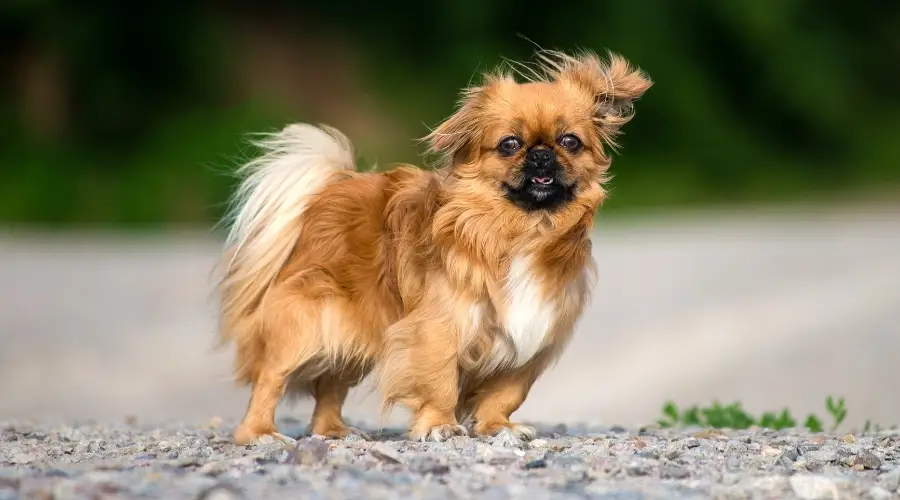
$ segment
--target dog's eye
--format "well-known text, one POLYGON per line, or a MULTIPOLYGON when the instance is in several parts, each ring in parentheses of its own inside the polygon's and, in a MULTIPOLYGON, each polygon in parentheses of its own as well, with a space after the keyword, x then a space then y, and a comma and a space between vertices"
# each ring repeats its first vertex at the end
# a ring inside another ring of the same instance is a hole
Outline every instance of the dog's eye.
POLYGON ((513 154, 521 148, 522 144, 518 138, 514 137, 506 137, 500 141, 497 147, 499 153, 505 156, 509 156, 513 154))
POLYGON ((558 142, 560 146, 567 150, 571 152, 579 149, 582 147, 582 143, 580 139, 576 136, 572 134, 566 134, 559 138, 558 142))

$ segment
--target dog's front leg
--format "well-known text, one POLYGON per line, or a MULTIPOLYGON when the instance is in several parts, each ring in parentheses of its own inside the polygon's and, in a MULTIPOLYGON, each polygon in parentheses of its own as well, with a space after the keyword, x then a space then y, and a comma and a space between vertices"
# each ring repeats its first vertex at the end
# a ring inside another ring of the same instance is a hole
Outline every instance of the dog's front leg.
POLYGON ((510 417, 524 402, 533 384, 545 369, 550 358, 550 353, 542 353, 522 367, 502 371, 488 378, 465 396, 466 407, 470 408, 473 422, 472 429, 475 435, 492 436, 505 429, 520 439, 533 439, 536 434, 535 429, 529 426, 511 422, 510 417))
POLYGON ((385 352, 379 368, 378 377, 386 407, 398 402, 407 407, 414 415, 409 434, 411 439, 425 441, 443 441, 451 437, 466 434, 466 430, 457 421, 455 413, 458 397, 458 337, 449 320, 433 316, 427 311, 418 311, 391 326, 385 334, 385 352))

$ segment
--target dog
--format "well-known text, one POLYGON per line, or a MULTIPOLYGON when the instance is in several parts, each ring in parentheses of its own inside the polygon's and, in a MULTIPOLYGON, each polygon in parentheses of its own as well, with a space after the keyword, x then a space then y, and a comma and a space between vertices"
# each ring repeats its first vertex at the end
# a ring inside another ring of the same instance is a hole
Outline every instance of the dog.
POLYGON ((409 439, 438 442, 459 435, 493 435, 505 429, 523 439, 533 438, 535 429, 510 421, 537 379, 562 353, 597 281, 589 237, 597 210, 606 197, 607 173, 621 128, 634 117, 634 103, 653 84, 646 74, 615 53, 603 59, 590 50, 571 54, 542 49, 532 63, 505 64, 483 75, 483 82, 464 90, 453 114, 422 139, 439 161, 431 170, 403 164, 385 171, 357 172, 353 145, 343 133, 329 126, 295 123, 255 141, 261 152, 237 168, 239 183, 224 221, 229 225, 218 283, 220 305, 218 340, 235 345, 235 381, 253 387, 245 415, 232 436, 238 445, 266 439, 293 440, 276 429, 274 414, 282 398, 312 396, 316 401, 310 424, 311 434, 337 438, 361 432, 346 425, 341 410, 349 390, 371 374, 386 412, 399 403, 412 412, 409 439))

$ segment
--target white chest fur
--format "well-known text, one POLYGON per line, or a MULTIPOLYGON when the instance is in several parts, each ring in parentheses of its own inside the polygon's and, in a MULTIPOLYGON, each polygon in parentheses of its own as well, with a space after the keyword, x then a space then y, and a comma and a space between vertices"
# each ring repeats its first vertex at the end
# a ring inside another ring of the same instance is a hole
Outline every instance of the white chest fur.
POLYGON ((505 286, 505 309, 502 320, 503 327, 513 344, 515 351, 514 366, 521 366, 530 360, 543 347, 548 335, 552 332, 558 318, 558 303, 554 296, 549 297, 542 282, 533 271, 531 259, 524 257, 516 257, 511 264, 505 286))

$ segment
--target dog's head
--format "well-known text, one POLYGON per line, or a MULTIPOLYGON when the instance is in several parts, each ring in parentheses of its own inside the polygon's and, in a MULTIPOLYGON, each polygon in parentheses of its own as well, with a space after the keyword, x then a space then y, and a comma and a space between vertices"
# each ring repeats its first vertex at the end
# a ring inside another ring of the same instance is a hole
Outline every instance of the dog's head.
POLYGON ((616 147, 615 139, 623 125, 633 118, 633 103, 653 84, 640 70, 633 68, 622 57, 611 54, 607 62, 588 52, 573 56, 557 52, 541 52, 536 67, 518 66, 527 81, 517 82, 511 71, 500 71, 487 75, 484 84, 464 90, 459 109, 426 137, 431 150, 443 156, 454 180, 468 192, 484 195, 486 199, 504 198, 515 209, 529 213, 552 213, 583 197, 581 204, 595 208, 602 198, 602 186, 610 161, 607 149, 616 147))

